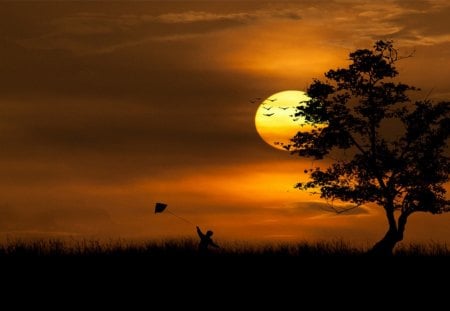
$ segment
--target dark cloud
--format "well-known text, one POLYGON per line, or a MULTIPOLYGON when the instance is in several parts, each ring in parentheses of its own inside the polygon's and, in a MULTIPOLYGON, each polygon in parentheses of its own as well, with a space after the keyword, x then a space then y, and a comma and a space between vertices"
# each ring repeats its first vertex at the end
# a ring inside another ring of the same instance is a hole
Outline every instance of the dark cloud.
POLYGON ((415 42, 417 44, 423 44, 427 45, 445 42, 450 42, 450 22, 448 18, 450 11, 450 6, 437 8, 436 9, 420 10, 413 12, 407 12, 404 14, 389 19, 387 20, 400 26, 401 30, 392 34, 392 38, 397 38, 404 39, 415 42))
POLYGON ((447 4, 446 1, 422 0, 398 0, 393 2, 399 6, 408 10, 415 10, 428 11, 431 9, 437 9, 437 10, 444 6, 444 8, 447 4))
POLYGON ((61 17, 50 14, 44 24, 46 26, 40 26, 41 33, 37 34, 36 31, 31 31, 14 38, 16 43, 29 49, 48 50, 63 50, 78 54, 110 53, 116 50, 140 45, 148 42, 175 41, 188 39, 233 27, 248 25, 252 23, 274 19, 299 20, 301 16, 298 8, 275 8, 271 7, 252 10, 217 11, 214 5, 210 7, 209 11, 199 10, 192 10, 158 13, 152 4, 142 4, 142 9, 131 14, 125 14, 120 10, 106 10, 104 4, 96 3, 86 7, 86 11, 69 8, 65 10, 66 15, 61 17))

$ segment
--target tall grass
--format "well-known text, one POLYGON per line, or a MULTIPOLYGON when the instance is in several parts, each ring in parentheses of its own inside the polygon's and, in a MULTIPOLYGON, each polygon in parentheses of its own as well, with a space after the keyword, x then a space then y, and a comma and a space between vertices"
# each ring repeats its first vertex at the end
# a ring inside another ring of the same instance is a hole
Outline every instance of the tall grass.
MULTIPOLYGON (((107 240, 103 241, 86 239, 39 239, 35 240, 9 239, 0 245, 0 257, 125 257, 168 257, 197 256, 201 255, 197 249, 197 241, 192 239, 186 239, 147 241, 119 240, 107 240)), ((211 249, 208 256, 231 257, 320 257, 335 256, 339 257, 352 256, 364 256, 368 249, 355 247, 341 240, 327 241, 287 243, 264 243, 254 244, 238 242, 223 243, 221 249, 211 249)), ((395 256, 401 257, 422 256, 450 256, 450 248, 445 244, 430 243, 426 244, 411 244, 399 246, 395 252, 395 256)))
POLYGON ((424 244, 412 243, 404 245, 400 245, 397 249, 395 253, 398 256, 409 256, 407 257, 416 256, 450 256, 450 249, 446 243, 442 244, 443 243, 429 242, 431 243, 424 244))

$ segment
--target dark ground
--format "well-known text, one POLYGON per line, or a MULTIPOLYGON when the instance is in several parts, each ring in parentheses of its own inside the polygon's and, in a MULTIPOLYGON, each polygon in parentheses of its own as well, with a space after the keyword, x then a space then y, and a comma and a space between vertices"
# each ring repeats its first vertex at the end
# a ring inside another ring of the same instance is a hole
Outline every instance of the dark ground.
POLYGON ((4 287, 2 296, 8 299, 18 294, 23 298, 13 300, 15 306, 31 302, 37 307, 55 306, 59 309, 66 309, 67 304, 85 309, 122 307, 127 310, 138 309, 168 309, 206 306, 210 309, 253 309, 258 307, 266 309, 272 304, 276 310, 292 309, 322 309, 331 305, 335 308, 347 307, 374 308, 391 299, 390 308, 396 306, 404 308, 409 304, 427 303, 427 310, 447 296, 450 260, 448 256, 412 253, 401 252, 390 258, 372 257, 342 244, 304 245, 288 248, 271 247, 252 249, 223 249, 208 255, 199 255, 192 242, 157 244, 148 243, 140 248, 135 245, 119 248, 89 247, 79 248, 77 253, 53 244, 24 244, 5 253, 4 247, 0 256, 0 273, 4 287), (61 299, 63 303, 59 304, 57 299, 61 299))

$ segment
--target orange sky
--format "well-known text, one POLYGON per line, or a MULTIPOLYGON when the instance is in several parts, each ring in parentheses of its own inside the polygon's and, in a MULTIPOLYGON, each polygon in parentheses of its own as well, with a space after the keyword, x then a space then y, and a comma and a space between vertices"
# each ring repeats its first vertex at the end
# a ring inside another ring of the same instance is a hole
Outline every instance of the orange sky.
MULTIPOLYGON (((66 235, 104 237, 129 237, 196 236, 193 227, 167 214, 153 215, 152 210, 155 201, 166 201, 173 212, 215 232, 217 239, 259 239, 282 240, 343 238, 364 243, 371 243, 382 236, 386 226, 380 209, 367 207, 348 215, 336 215, 322 210, 327 206, 320 199, 294 189, 295 183, 304 179, 303 169, 312 166, 311 162, 272 148, 263 142, 255 131, 254 116, 258 104, 249 101, 256 97, 265 97, 282 90, 304 90, 309 83, 329 69, 345 65, 348 52, 369 46, 377 39, 393 39, 402 52, 416 51, 415 56, 399 64, 401 81, 423 88, 420 97, 431 92, 430 98, 450 99, 450 4, 446 1, 336 1, 263 2, 215 1, 201 2, 173 1, 167 2, 23 2, 0 3, 0 118, 0 231, 3 236, 66 235)), ((448 241, 450 236, 449 216, 412 215, 406 234, 406 241, 448 241)))

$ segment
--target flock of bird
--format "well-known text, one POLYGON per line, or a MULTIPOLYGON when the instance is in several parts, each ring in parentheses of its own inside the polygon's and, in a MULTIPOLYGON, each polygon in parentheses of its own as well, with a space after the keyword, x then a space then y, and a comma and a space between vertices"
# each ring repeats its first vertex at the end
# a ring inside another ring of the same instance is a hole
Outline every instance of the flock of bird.
MULTIPOLYGON (((256 103, 263 99, 259 97, 249 101, 252 103, 256 103)), ((262 114, 267 117, 270 117, 276 113, 274 112, 266 113, 262 114)), ((272 106, 263 106, 262 108, 268 111, 269 111, 274 107, 272 106)), ((278 108, 285 111, 286 110, 290 108, 291 107, 279 106, 278 107, 278 108)), ((266 101, 274 102, 278 99, 274 98, 276 99, 268 99, 263 103, 264 105, 266 101)), ((296 121, 300 118, 294 118, 293 121, 296 121)), ((290 115, 288 116, 292 117, 295 115, 290 115)), ((295 108, 297 107, 293 107, 291 108, 295 108)))

